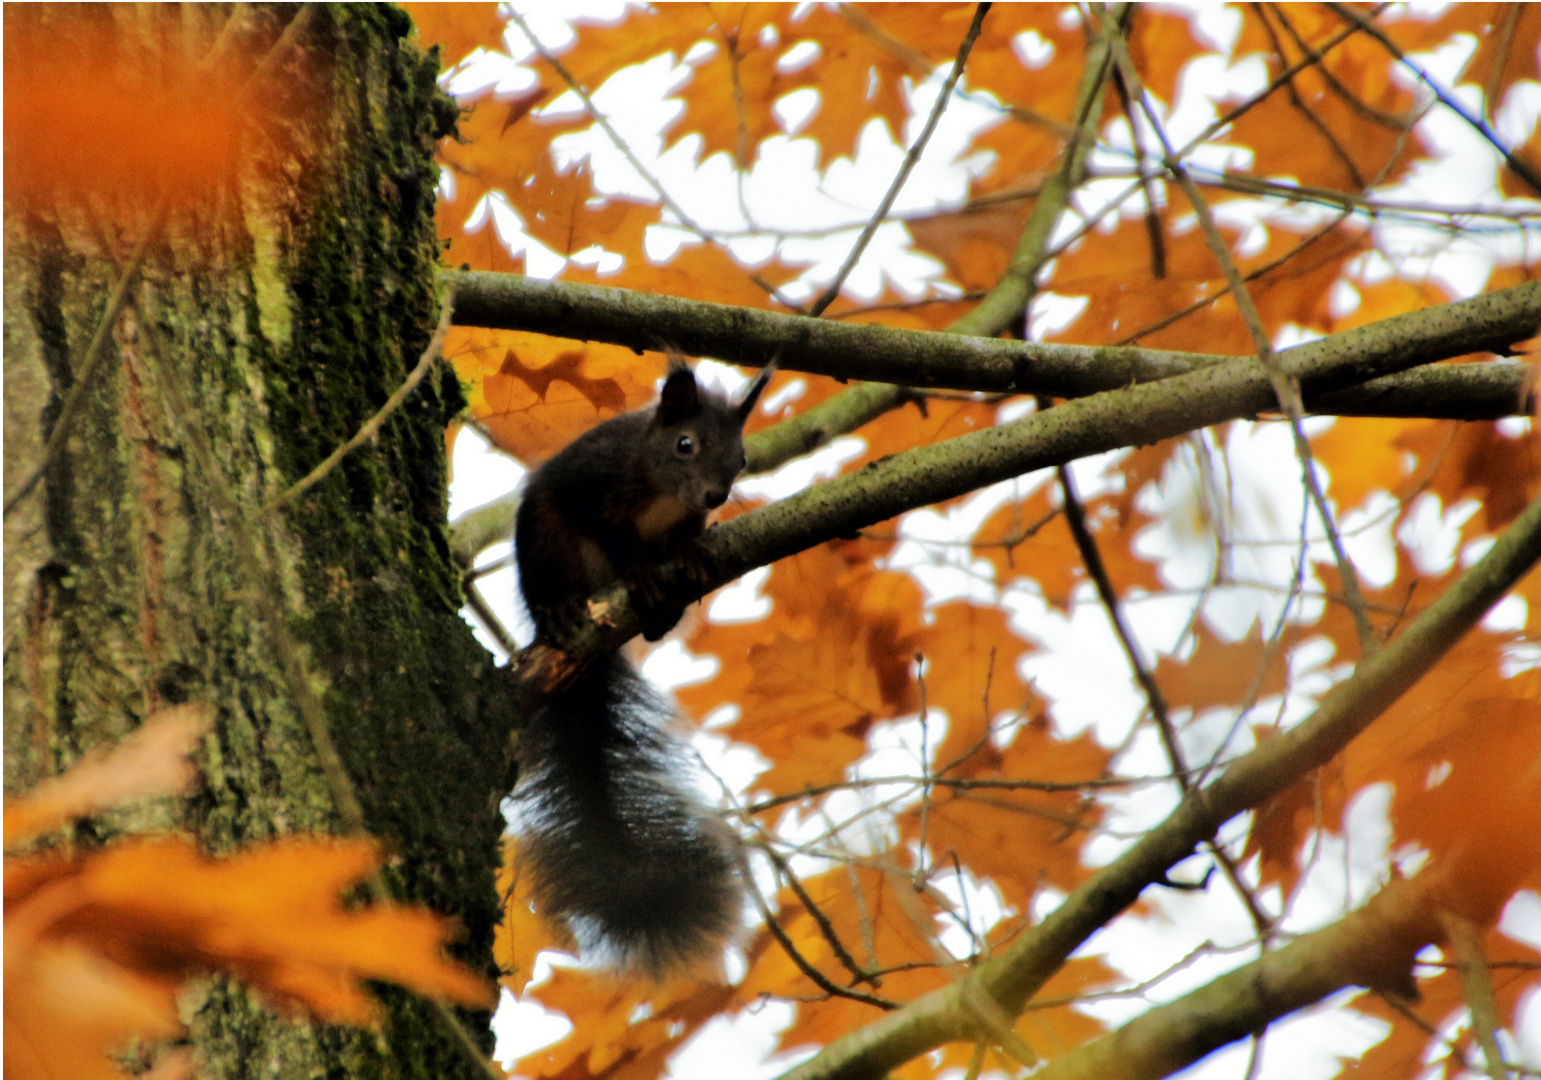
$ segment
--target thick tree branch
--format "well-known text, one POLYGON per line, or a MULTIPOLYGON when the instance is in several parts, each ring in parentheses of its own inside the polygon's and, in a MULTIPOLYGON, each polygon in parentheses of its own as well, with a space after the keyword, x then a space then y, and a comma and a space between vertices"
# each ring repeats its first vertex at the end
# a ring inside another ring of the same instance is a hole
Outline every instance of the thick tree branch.
POLYGON ((1359 909, 1328 926, 1215 979, 1182 998, 1156 1008, 1048 1063, 1034 1080, 1079 1080, 1115 1076, 1123 1080, 1155 1080, 1180 1070, 1222 1046, 1258 1032, 1269 1023, 1351 985, 1392 986, 1404 994, 1411 986, 1410 970, 1416 950, 1441 935, 1429 903, 1427 881, 1395 881, 1359 909))
MULTIPOLYGON (((890 456, 709 530, 705 540, 718 561, 709 589, 727 583, 748 570, 902 513, 1038 469, 1123 446, 1144 445, 1228 420, 1251 416, 1276 405, 1270 373, 1249 356, 1212 363, 1183 375, 1082 398, 1018 420, 890 456)), ((1404 367, 1481 348, 1503 348, 1541 322, 1541 281, 1360 327, 1277 353, 1277 370, 1307 386, 1341 387, 1392 373, 1404 367)), ((618 585, 595 599, 597 616, 566 642, 572 660, 615 648, 639 631, 624 588, 618 585)), ((560 677, 568 664, 542 645, 522 653, 515 667, 521 674, 539 666, 543 681, 560 677)), ((680 591, 680 600, 696 599, 706 591, 680 591)))
MULTIPOLYGON (((1053 250, 1047 244, 1074 190, 1087 178, 1086 155, 1096 140, 1105 86, 1112 69, 1107 41, 1088 26, 1090 40, 1076 96, 1075 123, 1067 128, 1068 143, 1059 169, 1039 186, 1035 203, 1006 272, 970 312, 946 328, 947 332, 993 337, 1026 320, 1028 305, 1037 289, 1037 276, 1043 265, 1138 190, 1140 183, 1112 200, 1053 250)), ((748 448, 752 467, 766 471, 903 403, 910 397, 905 386, 885 382, 857 386, 765 432, 748 448)), ((1323 56, 1357 28, 1346 28, 1323 45, 1320 52, 1285 71, 1260 93, 1216 120, 1184 148, 1184 155, 1263 100, 1301 68, 1322 62, 1323 56)), ((1117 6, 1116 22, 1124 23, 1133 9, 1127 4, 1117 6)), ((1372 14, 1385 8, 1384 2, 1372 14)))
MULTIPOLYGON (((1530 414, 1535 410, 1534 389, 1525 387, 1525 367, 1521 364, 1482 362, 1430 365, 1368 381, 1357 386, 1325 394, 1305 396, 1307 409, 1312 413, 1345 416, 1411 417, 1474 421, 1530 414)), ((469 568, 482 549, 509 538, 518 504, 517 494, 510 493, 465 513, 451 525, 451 551, 461 566, 469 568)), ((879 384, 864 384, 840 396, 855 408, 863 399, 847 397, 851 394, 879 384)), ((754 436, 751 443, 783 431, 784 424, 754 436)), ((748 472, 756 472, 756 455, 751 448, 748 472)))
MULTIPOLYGON (((1100 38, 1092 41, 1076 96, 1075 124, 1059 170, 1044 181, 1007 270, 976 307, 946 329, 953 333, 992 337, 1024 319, 1027 305, 1036 290, 1036 278, 1045 261, 1048 242, 1072 192, 1086 178, 1086 161, 1101 115, 1102 89, 1108 74, 1107 48, 1100 38)), ((903 403, 909 395, 903 380, 888 372, 871 381, 853 387, 811 409, 758 435, 747 448, 751 471, 766 471, 823 443, 841 432, 853 430, 903 403)), ((699 347, 690 331, 709 324, 701 320, 709 308, 728 320, 727 341, 738 336, 732 313, 744 310, 720 305, 692 306, 680 324, 667 325, 651 310, 645 322, 621 315, 632 337, 620 339, 598 335, 586 327, 571 331, 485 320, 496 317, 498 307, 520 321, 524 305, 515 300, 510 308, 491 303, 491 315, 464 315, 466 324, 532 330, 581 339, 610 341, 639 349, 654 347, 660 339, 694 354, 734 359, 725 340, 723 348, 699 347)), ((747 362, 759 366, 781 346, 772 343, 766 352, 751 357, 747 362)), ((502 275, 476 278, 489 289, 502 275)), ((600 294, 616 300, 621 290, 604 290, 600 294)), ((583 326, 589 319, 580 316, 576 325, 583 326)), ((802 322, 819 324, 810 317, 802 322)))
MULTIPOLYGON (((443 275, 456 294, 455 324, 528 331, 581 340, 601 341, 644 350, 666 341, 686 352, 757 367, 779 353, 784 368, 835 377, 966 391, 1028 393, 1070 398, 1187 373, 1234 357, 1123 346, 1089 346, 1015 341, 839 322, 601 286, 540 280, 514 274, 479 271, 449 271, 443 275)), ((1415 359, 1395 366, 1401 369, 1474 351, 1500 351, 1532 334, 1541 322, 1541 282, 1529 282, 1485 296, 1504 299, 1507 315, 1471 326, 1471 333, 1457 344, 1442 337, 1420 341, 1423 323, 1400 320, 1444 319, 1431 313, 1449 311, 1456 322, 1484 296, 1372 324, 1397 327, 1408 335, 1404 342, 1382 341, 1381 348, 1412 350, 1415 359)), ((1283 357, 1319 342, 1280 353, 1283 357)), ((1352 407, 1352 399, 1339 397, 1344 407, 1352 407)))
MULTIPOLYGON (((1227 820, 1283 790, 1295 780, 1329 761, 1426 673, 1541 556, 1541 498, 1523 512, 1484 557, 1382 650, 1362 661, 1351 679, 1333 688, 1307 720, 1238 759, 1209 786, 1187 796, 1172 815, 1149 832, 1126 853, 1071 893, 1058 908, 963 980, 933 992, 828 1046, 821 1054, 786 1074, 785 1080, 875 1077, 947 1041, 970 1038, 961 1001, 966 983, 976 980, 1007 1011, 1016 1014, 1078 946, 1136 899, 1144 888, 1186 857, 1227 820)), ((1201 996, 1217 985, 1230 990, 1229 975, 1201 991, 1201 996)))
MULTIPOLYGON (((709 541, 722 561, 725 581, 751 568, 889 518, 905 510, 959 496, 983 486, 1077 458, 1125 446, 1144 445, 1196 429, 1272 409, 1276 405, 1270 373, 1250 357, 1227 360, 1172 378, 1086 397, 1022 419, 893 455, 711 530, 709 541)), ((1368 325, 1276 354, 1278 370, 1308 386, 1339 388, 1445 355, 1467 352, 1491 328, 1518 314, 1498 336, 1524 332, 1541 319, 1541 282, 1368 325)), ((1505 347, 1489 337, 1489 346, 1505 347)))

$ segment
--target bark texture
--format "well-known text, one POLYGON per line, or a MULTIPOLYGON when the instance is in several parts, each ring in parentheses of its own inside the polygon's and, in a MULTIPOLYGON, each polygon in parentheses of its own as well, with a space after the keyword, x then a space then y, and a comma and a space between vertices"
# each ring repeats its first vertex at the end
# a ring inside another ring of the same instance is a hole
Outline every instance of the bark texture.
MULTIPOLYGON (((387 5, 329 5, 314 12, 295 46, 256 92, 227 176, 171 207, 58 451, 45 464, 41 454, 123 262, 149 226, 154 199, 61 192, 7 196, 4 218, 5 496, 42 464, 43 479, 5 519, 5 792, 13 795, 139 726, 161 705, 209 701, 218 718, 198 757, 204 780, 190 797, 86 821, 68 839, 92 845, 125 833, 183 827, 214 852, 297 831, 343 831, 335 800, 258 601, 266 588, 278 602, 371 830, 396 856, 385 874, 395 894, 459 918, 465 929, 461 958, 490 971, 507 725, 483 704, 492 663, 458 615, 462 595, 447 545, 444 426, 463 401, 449 369, 427 379, 378 435, 294 504, 269 517, 258 510, 350 436, 411 370, 437 318, 433 143, 454 125, 455 106, 436 89, 437 62, 406 41, 408 18, 387 5), (213 477, 194 449, 201 436, 218 466, 213 477), (254 575, 243 542, 269 572, 254 575)), ((445 1077, 476 1074, 422 1001, 388 988, 380 1034, 276 1017, 235 983, 209 978, 185 1006, 204 1077, 445 1077)), ((30 6, 6 11, 6 49, 34 34, 63 48, 87 26, 114 47, 99 63, 186 72, 189 43, 209 45, 239 5, 115 5, 96 8, 30 6)), ((253 68, 297 11, 292 4, 253 7, 228 62, 253 68)), ((485 1014, 465 1019, 491 1045, 485 1014)))

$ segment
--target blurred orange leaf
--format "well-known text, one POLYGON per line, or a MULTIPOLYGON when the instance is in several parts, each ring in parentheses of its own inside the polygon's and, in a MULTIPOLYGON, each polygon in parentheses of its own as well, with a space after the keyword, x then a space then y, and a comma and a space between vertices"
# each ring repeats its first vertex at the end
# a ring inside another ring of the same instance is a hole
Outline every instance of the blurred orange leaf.
POLYGON ((42 781, 20 798, 6 801, 4 812, 4 842, 7 847, 21 840, 53 830, 68 821, 142 798, 181 791, 197 774, 187 757, 209 725, 208 709, 205 705, 187 704, 162 711, 110 749, 90 752, 65 773, 42 781))

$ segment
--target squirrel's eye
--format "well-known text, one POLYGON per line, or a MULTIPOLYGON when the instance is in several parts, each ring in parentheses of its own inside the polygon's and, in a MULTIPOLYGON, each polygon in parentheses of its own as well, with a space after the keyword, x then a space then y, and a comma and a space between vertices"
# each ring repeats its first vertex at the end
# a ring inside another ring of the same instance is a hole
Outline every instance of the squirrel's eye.
POLYGON ((689 435, 682 435, 678 440, 676 446, 676 452, 682 456, 690 456, 694 454, 696 449, 695 440, 689 435))

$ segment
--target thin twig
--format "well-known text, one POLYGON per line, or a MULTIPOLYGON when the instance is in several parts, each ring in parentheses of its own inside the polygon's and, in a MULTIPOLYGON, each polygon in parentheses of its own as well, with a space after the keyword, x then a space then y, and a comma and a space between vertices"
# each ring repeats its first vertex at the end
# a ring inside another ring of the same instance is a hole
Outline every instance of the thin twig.
MULTIPOLYGON (((1376 217, 1404 217, 1414 221, 1422 221, 1417 215, 1435 215, 1448 218, 1487 217, 1532 224, 1537 215, 1533 205, 1517 207, 1447 204, 1404 200, 1388 201, 1320 186, 1288 183, 1234 172, 1213 173, 1189 163, 1189 172, 1200 186, 1275 197, 1301 202, 1312 202, 1349 208, 1376 217)), ((1377 182, 1373 180, 1366 186, 1373 189, 1377 182)), ((1411 123, 1401 130, 1408 131, 1411 123)))
POLYGON ((1304 574, 1305 558, 1302 550, 1302 557, 1296 560, 1289 591, 1272 632, 1267 641, 1255 675, 1236 711, 1236 715, 1228 731, 1195 780, 1196 786, 1202 786, 1212 771, 1218 766, 1245 719, 1256 704, 1266 680, 1267 672, 1278 657, 1294 602, 1300 594, 1304 574))
POLYGON ((298 497, 325 477, 347 454, 375 437, 384 423, 423 379, 440 358, 443 343, 451 323, 453 312, 453 293, 445 296, 435 331, 414 369, 374 415, 365 421, 354 436, 336 449, 305 476, 262 508, 260 515, 265 516, 273 513, 298 497))
MULTIPOLYGON (((1319 63, 1315 69, 1322 78, 1353 111, 1384 127, 1400 132, 1406 130, 1411 126, 1408 120, 1376 108, 1354 93, 1339 80, 1325 63, 1319 63)), ((1315 57, 1316 51, 1302 36, 1288 17, 1285 4, 1275 3, 1269 5, 1281 24, 1304 55, 1315 57)), ((1284 61, 1283 51, 1279 50, 1280 60, 1284 61)), ((1263 14, 1259 11, 1260 20, 1263 14)))
POLYGON ((921 802, 917 834, 918 842, 918 854, 912 884, 917 891, 924 887, 930 874, 926 866, 926 846, 928 835, 931 795, 933 784, 929 756, 929 719, 928 694, 924 669, 925 659, 922 653, 917 652, 914 657, 917 670, 918 694, 918 720, 921 730, 921 748, 920 761, 923 781, 921 787, 921 802))
POLYGON ((1186 970, 1199 960, 1208 956, 1220 956, 1253 950, 1255 943, 1250 941, 1221 947, 1210 940, 1205 940, 1168 967, 1139 983, 1121 988, 1054 997, 1035 998, 1024 1007, 1024 1012, 1069 1006, 1080 1003, 1145 997, 1153 989, 1182 971, 1186 970))
POLYGON ((836 791, 855 790, 897 784, 918 788, 928 783, 932 786, 962 791, 979 790, 1023 790, 1053 793, 1125 788, 1154 783, 1166 783, 1173 779, 1172 775, 1089 779, 1081 781, 1050 781, 947 777, 939 772, 926 777, 890 776, 844 781, 808 787, 797 792, 774 796, 752 804, 747 809, 749 813, 756 814, 782 806, 836 791))
POLYGON ((1267 1025, 1265 1024, 1263 1030, 1257 1032, 1251 1037, 1248 1061, 1243 1080, 1256 1080, 1260 1072, 1267 1025))
MULTIPOLYGON (((1141 656, 1132 632, 1128 625, 1095 539, 1091 533, 1068 466, 1060 465, 1057 469, 1066 519, 1081 557, 1133 672, 1145 695, 1179 788, 1186 795, 1193 789, 1193 782, 1170 715, 1169 706, 1156 680, 1141 656)), ((1213 840, 1206 840, 1206 846, 1248 911, 1260 936, 1266 938, 1271 933, 1273 921, 1264 911, 1227 851, 1213 840)))
MULTIPOLYGON (((1355 162, 1331 129, 1314 110, 1302 98, 1293 78, 1285 87, 1286 93, 1295 111, 1322 136, 1332 153, 1345 168, 1357 189, 1365 188, 1365 181, 1355 162)), ((1253 9, 1282 64, 1288 65, 1283 45, 1266 16, 1262 3, 1253 3, 1253 9)), ((1314 69, 1326 77, 1326 65, 1318 63, 1314 69)))
POLYGON ((137 277, 149 249, 159 238, 168 218, 172 199, 169 192, 162 192, 153 209, 150 222, 126 263, 119 271, 103 311, 97 322, 90 340, 77 363, 71 366, 74 373, 73 382, 46 439, 36 466, 15 492, 6 498, 1 517, 8 516, 19 502, 29 494, 46 472, 62 445, 92 383, 95 372, 104 353, 103 346, 128 301, 130 288, 137 277))
POLYGON ((845 947, 829 918, 808 892, 788 863, 768 841, 758 846, 772 862, 817 926, 836 957, 852 977, 852 985, 864 982, 876 988, 881 984, 878 979, 859 965, 845 947))
POLYGON ((1132 671, 1146 698, 1179 786, 1186 792, 1191 785, 1186 764, 1164 695, 1139 653, 1132 632, 1128 626, 1095 539, 1091 534, 1068 465, 1056 467, 1066 521, 1088 574, 1092 581, 1132 671))
MULTIPOLYGON (((1232 292, 1232 285, 1227 281, 1223 286, 1199 299, 1156 320, 1118 340, 1115 344, 1128 345, 1178 322, 1199 311, 1212 306, 1222 298, 1232 292)), ((1345 210, 1334 219, 1273 260, 1248 272, 1243 279, 1246 283, 1256 281, 1288 262, 1307 248, 1329 235, 1348 217, 1350 212, 1345 210)), ((1357 245, 1361 240, 1357 238, 1352 242, 1357 245)))
POLYGON ((867 1004, 886 1011, 899 1009, 899 1003, 860 991, 838 986, 825 976, 804 957, 780 926, 753 878, 752 873, 745 872, 742 876, 766 927, 800 971, 826 993, 832 997, 840 997, 867 1004))
POLYGON ((975 1046, 964 1075, 963 1080, 978 1080, 984 1063, 987 1046, 984 1042, 978 1042, 975 1046))
POLYGON ((519 651, 520 646, 490 607, 482 595, 478 586, 473 582, 467 582, 464 589, 464 601, 483 628, 498 644, 508 656, 512 656, 519 651))
POLYGON ((1119 95, 1121 106, 1128 120, 1135 153, 1136 174, 1141 185, 1145 203, 1143 218, 1151 251, 1151 263, 1152 277, 1157 280, 1166 278, 1166 251, 1161 225, 1153 175, 1147 169, 1148 154, 1138 125, 1134 123, 1133 111, 1126 82, 1115 72, 1114 85, 1119 95))
POLYGON ((1326 6, 1373 37, 1398 61, 1406 67, 1422 81, 1445 106, 1453 111, 1483 136, 1503 157, 1512 170, 1536 192, 1541 195, 1541 172, 1506 146, 1485 120, 1468 112, 1455 97, 1408 57, 1374 21, 1374 13, 1366 14, 1341 3, 1329 2, 1326 6))
POLYGON ((952 91, 961 77, 970 52, 982 29, 983 21, 991 6, 988 2, 977 3, 971 25, 959 46, 953 67, 936 100, 921 132, 910 148, 872 217, 857 239, 834 279, 808 310, 811 316, 818 317, 839 294, 840 289, 885 218, 894 201, 926 147, 951 97, 952 91))
MULTIPOLYGON (((718 236, 697 223, 666 190, 662 184, 643 164, 634 151, 595 104, 589 92, 556 56, 550 52, 517 10, 510 7, 505 9, 511 20, 517 25, 541 59, 558 74, 581 101, 586 111, 636 172, 655 192, 666 209, 675 216, 682 226, 705 241, 722 247, 718 236)), ((757 273, 748 274, 749 279, 777 301, 792 310, 800 310, 799 306, 783 296, 777 288, 757 273)))
POLYGON ((1471 1016, 1473 1031, 1484 1055, 1487 1073, 1491 1080, 1508 1080, 1508 1070, 1496 1035, 1501 1026, 1492 982, 1486 960, 1482 927, 1469 918, 1447 910, 1440 913, 1440 921, 1455 952, 1457 969, 1466 1002, 1471 1016))
POLYGON ((512 556, 503 556, 474 566, 463 574, 463 581, 467 585, 499 571, 510 568, 515 564, 512 556))
MULTIPOLYGON (((839 3, 836 10, 852 26, 902 62, 909 66, 918 78, 923 80, 933 75, 932 67, 923 53, 888 33, 874 23, 862 9, 850 3, 839 3)), ((1068 140, 1074 136, 1073 126, 1046 116, 1022 105, 998 101, 993 95, 982 96, 954 89, 955 95, 973 104, 1007 114, 1018 121, 1047 131, 1059 138, 1068 140)))
POLYGON ((1321 518, 1336 561, 1364 656, 1370 654, 1379 646, 1366 611, 1356 571, 1337 531, 1335 518, 1320 486, 1314 465, 1311 449, 1301 424, 1303 409, 1298 382, 1285 377, 1274 358, 1274 353, 1260 314, 1219 230, 1208 203, 1193 182, 1151 104, 1125 46, 1121 33, 1104 13, 1105 32, 1111 37, 1115 62, 1126 75, 1148 121, 1166 151, 1165 164, 1195 209, 1207 243, 1231 286, 1234 299, 1250 333, 1260 362, 1268 373, 1280 406, 1289 420, 1304 483, 1321 518))

